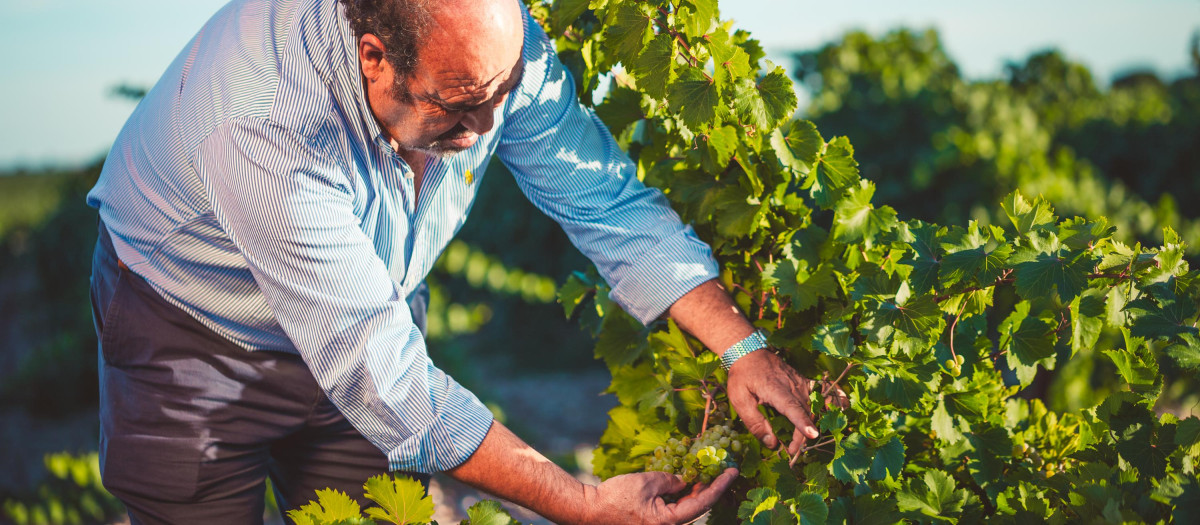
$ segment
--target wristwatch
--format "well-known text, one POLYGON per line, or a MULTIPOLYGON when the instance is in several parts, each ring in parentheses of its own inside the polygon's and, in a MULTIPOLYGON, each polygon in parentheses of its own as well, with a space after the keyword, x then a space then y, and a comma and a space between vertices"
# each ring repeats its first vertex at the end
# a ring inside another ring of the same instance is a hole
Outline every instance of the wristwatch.
POLYGON ((760 329, 754 332, 742 340, 734 344, 723 353, 720 358, 722 366, 727 372, 739 358, 754 351, 768 347, 767 340, 767 333, 760 329))

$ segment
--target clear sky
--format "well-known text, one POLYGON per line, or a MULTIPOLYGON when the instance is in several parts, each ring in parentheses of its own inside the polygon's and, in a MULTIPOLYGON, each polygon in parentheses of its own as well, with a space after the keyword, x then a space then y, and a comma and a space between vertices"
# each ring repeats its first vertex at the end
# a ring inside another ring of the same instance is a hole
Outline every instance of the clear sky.
MULTIPOLYGON (((223 0, 8 0, 0 5, 0 167, 74 164, 97 158, 106 151, 134 104, 111 95, 111 89, 120 83, 149 86, 223 0)), ((1130 68, 1149 67, 1170 78, 1187 70, 1189 40, 1200 28, 1200 0, 1011 0, 998 1, 906 0, 723 0, 721 13, 760 38, 774 60, 788 68, 788 51, 816 47, 855 27, 877 34, 900 25, 940 29, 945 47, 970 78, 997 77, 1006 61, 1022 59, 1032 52, 1055 46, 1090 67, 1101 81, 1130 68)))

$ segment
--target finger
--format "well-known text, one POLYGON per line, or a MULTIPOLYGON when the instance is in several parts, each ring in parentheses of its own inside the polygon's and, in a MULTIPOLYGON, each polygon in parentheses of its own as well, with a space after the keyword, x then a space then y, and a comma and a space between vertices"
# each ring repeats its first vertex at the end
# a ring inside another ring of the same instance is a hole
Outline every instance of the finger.
POLYGON ((655 496, 666 494, 675 493, 687 487, 687 484, 678 476, 662 472, 647 472, 638 475, 643 476, 646 490, 655 496))
POLYGON ((791 421, 796 428, 796 432, 802 441, 804 437, 811 438, 815 438, 819 436, 819 431, 813 423, 808 409, 797 400, 793 398, 781 400, 763 400, 772 406, 791 421))
POLYGON ((752 404, 746 409, 736 407, 748 431, 763 443, 768 449, 774 449, 778 446, 779 441, 767 419, 757 410, 757 406, 752 404))
POLYGON ((704 513, 711 507, 728 488, 736 478, 738 471, 735 467, 726 470, 716 478, 706 487, 700 491, 685 497, 673 504, 668 505, 668 509, 672 514, 672 521, 678 523, 692 520, 704 513))

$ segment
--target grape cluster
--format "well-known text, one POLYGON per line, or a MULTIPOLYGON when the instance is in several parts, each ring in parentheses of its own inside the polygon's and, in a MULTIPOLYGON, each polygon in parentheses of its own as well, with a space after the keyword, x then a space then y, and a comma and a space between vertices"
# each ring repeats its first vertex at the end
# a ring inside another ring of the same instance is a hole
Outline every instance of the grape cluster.
POLYGON ((712 427, 696 438, 671 438, 666 445, 656 448, 648 463, 648 470, 680 475, 685 483, 709 483, 725 469, 736 466, 736 458, 746 445, 743 441, 743 437, 735 433, 731 426, 727 424, 712 427))

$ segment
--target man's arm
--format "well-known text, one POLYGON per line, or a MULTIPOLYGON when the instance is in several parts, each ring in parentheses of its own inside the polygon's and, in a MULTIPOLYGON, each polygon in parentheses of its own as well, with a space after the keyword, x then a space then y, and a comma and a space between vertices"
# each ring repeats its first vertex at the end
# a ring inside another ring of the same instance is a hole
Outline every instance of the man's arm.
MULTIPOLYGON (((727 389, 730 402, 749 430, 769 448, 777 448, 779 441, 769 423, 757 409, 758 405, 769 405, 787 417, 795 426, 792 442, 788 446, 789 454, 796 455, 807 439, 817 437, 819 433, 812 420, 808 405, 812 381, 801 376, 774 353, 769 351, 754 351, 739 358, 730 369, 727 389)), ((694 336, 719 355, 755 330, 717 280, 710 280, 684 295, 670 307, 669 314, 681 328, 694 336)))
POLYGON ((737 469, 729 469, 707 486, 697 486, 691 494, 675 503, 665 503, 661 495, 681 491, 686 485, 678 477, 660 472, 654 472, 616 476, 596 486, 581 483, 521 440, 500 423, 494 421, 483 442, 466 462, 446 472, 453 478, 510 501, 532 509, 553 522, 566 524, 583 523, 681 523, 691 521, 710 508, 736 477, 737 469))

